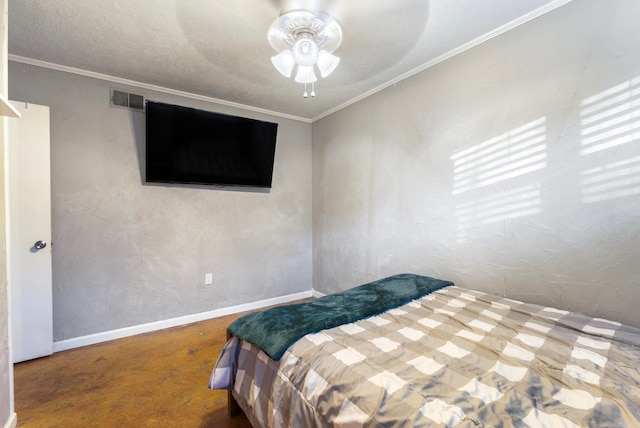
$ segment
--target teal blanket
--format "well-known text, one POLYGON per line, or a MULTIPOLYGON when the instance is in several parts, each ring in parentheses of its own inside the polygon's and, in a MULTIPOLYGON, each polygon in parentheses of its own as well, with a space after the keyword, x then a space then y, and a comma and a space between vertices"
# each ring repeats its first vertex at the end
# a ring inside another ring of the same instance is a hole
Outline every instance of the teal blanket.
POLYGON ((278 360, 289 347, 304 335, 335 327, 373 316, 403 305, 437 290, 454 284, 452 282, 411 274, 399 274, 337 293, 325 296, 311 301, 283 306, 249 314, 238 319, 229 326, 228 330, 232 335, 256 345, 274 360, 278 360))

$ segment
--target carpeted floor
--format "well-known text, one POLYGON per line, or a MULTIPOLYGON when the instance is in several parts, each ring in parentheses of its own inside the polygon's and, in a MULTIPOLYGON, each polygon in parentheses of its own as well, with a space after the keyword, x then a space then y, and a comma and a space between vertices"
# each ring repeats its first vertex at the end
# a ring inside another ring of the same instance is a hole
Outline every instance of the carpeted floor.
POLYGON ((251 426, 244 415, 227 418, 227 391, 211 391, 207 386, 211 370, 226 339, 226 328, 239 314, 202 322, 58 353, 51 356, 15 365, 15 401, 19 427, 110 427, 186 427, 247 428, 251 426))

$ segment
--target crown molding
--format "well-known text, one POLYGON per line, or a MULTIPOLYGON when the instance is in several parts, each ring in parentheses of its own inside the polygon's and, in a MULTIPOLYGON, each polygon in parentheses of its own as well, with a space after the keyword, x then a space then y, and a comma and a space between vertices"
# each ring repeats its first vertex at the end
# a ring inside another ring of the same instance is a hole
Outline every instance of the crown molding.
POLYGON ((76 68, 16 55, 8 54, 9 61, 60 71, 110 82, 178 96, 190 99, 213 103, 269 115, 302 122, 311 123, 311 119, 296 116, 265 109, 255 107, 197 94, 131 80, 105 74, 76 68))
POLYGON ((569 3, 574 0, 554 0, 549 3, 522 16, 506 24, 480 36, 454 49, 449 51, 426 63, 398 76, 393 79, 374 88, 346 102, 311 119, 312 123, 332 114, 385 89, 453 57, 502 34, 569 3))

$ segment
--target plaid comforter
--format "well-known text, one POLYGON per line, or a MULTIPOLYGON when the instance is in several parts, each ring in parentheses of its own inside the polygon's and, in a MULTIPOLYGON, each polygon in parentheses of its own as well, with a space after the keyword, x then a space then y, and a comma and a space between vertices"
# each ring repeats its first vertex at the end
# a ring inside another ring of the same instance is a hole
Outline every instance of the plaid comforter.
POLYGON ((210 387, 216 389, 233 388, 233 394, 255 427, 502 427, 640 427, 640 330, 610 321, 520 302, 451 286, 378 316, 305 336, 297 342, 276 362, 254 346, 233 338, 226 345, 211 376, 210 387))

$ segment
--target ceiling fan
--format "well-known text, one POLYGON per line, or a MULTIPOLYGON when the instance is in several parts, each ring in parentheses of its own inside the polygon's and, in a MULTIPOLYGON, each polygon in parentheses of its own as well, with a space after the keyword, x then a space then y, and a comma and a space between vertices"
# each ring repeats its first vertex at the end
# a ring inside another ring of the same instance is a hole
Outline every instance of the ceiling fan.
POLYGON ((316 68, 322 78, 329 76, 336 69, 341 59, 332 53, 339 47, 342 41, 342 30, 340 25, 327 14, 305 10, 296 10, 281 14, 271 25, 268 32, 268 39, 271 46, 280 53, 271 58, 273 65, 283 76, 290 78, 295 68, 295 75, 294 80, 305 85, 304 98, 308 98, 307 85, 311 84, 311 97, 315 97, 316 68))

